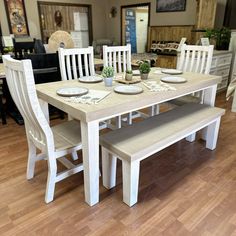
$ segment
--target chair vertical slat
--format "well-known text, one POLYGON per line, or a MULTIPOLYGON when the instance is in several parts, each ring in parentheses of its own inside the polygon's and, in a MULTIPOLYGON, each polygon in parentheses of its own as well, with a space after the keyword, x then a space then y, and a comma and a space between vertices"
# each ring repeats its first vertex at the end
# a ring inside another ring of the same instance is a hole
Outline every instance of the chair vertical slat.
POLYGON ((116 58, 116 51, 114 51, 113 54, 113 63, 114 73, 117 73, 117 69, 116 58))
POLYGON ((112 52, 109 52, 108 55, 108 62, 109 60, 108 65, 108 66, 112 66, 112 52))
POLYGON ((79 77, 83 77, 83 69, 82 62, 82 58, 81 54, 78 54, 78 65, 79 73, 79 77))
POLYGON ((202 55, 201 65, 200 72, 198 73, 203 73, 204 68, 205 70, 206 62, 206 51, 204 51, 202 55))
POLYGON ((69 80, 72 80, 71 66, 70 55, 66 55, 66 60, 67 74, 69 80))
POLYGON ((196 67, 194 68, 196 68, 194 72, 196 72, 196 74, 199 70, 200 63, 201 57, 201 51, 197 51, 196 63, 196 67))
POLYGON ((88 76, 89 76, 88 63, 88 54, 84 54, 84 61, 85 71, 85 75, 88 76))
POLYGON ((122 72, 121 61, 121 51, 118 51, 118 73, 121 73, 122 72))
POLYGON ((104 67, 108 66, 108 59, 107 46, 105 46, 107 45, 103 46, 103 63, 104 67))
POLYGON ((126 51, 123 51, 123 71, 126 71, 126 51))
POLYGON ((93 76, 95 75, 94 60, 94 54, 92 53, 93 54, 89 54, 89 65, 90 75, 93 76))
POLYGON ((188 70, 189 60, 190 56, 190 52, 189 49, 186 53, 186 59, 184 69, 184 71, 187 71, 188 70))
POLYGON ((132 69, 131 64, 131 44, 126 45, 128 46, 127 57, 127 70, 131 70, 132 69))
POLYGON ((195 57, 196 51, 194 50, 192 50, 191 58, 190 67, 190 71, 193 71, 194 66, 195 62, 195 57))
POLYGON ((65 51, 61 48, 59 48, 58 53, 59 59, 59 63, 60 67, 61 75, 62 80, 67 80, 66 70, 66 66, 64 58, 65 57, 64 52, 65 51))
POLYGON ((78 78, 77 71, 76 60, 75 55, 72 55, 72 63, 73 75, 73 79, 77 79, 78 78))

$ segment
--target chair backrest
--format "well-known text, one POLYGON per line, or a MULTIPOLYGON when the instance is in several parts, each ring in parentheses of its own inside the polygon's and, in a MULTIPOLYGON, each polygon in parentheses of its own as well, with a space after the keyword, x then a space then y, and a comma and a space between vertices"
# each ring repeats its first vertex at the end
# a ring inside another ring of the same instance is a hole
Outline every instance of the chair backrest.
POLYGON ((125 46, 113 46, 109 47, 107 46, 103 46, 103 60, 104 66, 110 66, 114 68, 115 73, 119 73, 124 72, 128 70, 131 70, 131 46, 132 45, 128 44, 125 46))
POLYGON ((95 75, 94 62, 94 56, 93 47, 89 47, 87 48, 79 48, 67 49, 59 48, 58 52, 59 56, 59 62, 62 80, 68 80, 77 79, 80 77, 88 76, 92 76, 95 75))
POLYGON ((189 45, 183 44, 181 48, 181 52, 180 57, 177 68, 181 70, 189 72, 193 72, 205 74, 209 74, 211 66, 213 53, 214 46, 213 45, 207 46, 189 45))
POLYGON ((42 150, 46 150, 46 148, 54 147, 53 135, 48 123, 42 111, 37 97, 34 80, 32 65, 30 60, 24 60, 20 61, 12 59, 9 55, 4 55, 3 60, 6 76, 6 78, 9 90, 14 101, 24 120, 27 137, 31 139, 36 146, 42 150))

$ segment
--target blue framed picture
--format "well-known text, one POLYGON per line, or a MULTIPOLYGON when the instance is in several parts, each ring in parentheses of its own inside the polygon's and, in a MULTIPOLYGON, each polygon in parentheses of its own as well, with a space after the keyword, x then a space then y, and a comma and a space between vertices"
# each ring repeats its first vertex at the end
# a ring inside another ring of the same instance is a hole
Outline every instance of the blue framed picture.
POLYGON ((181 11, 185 11, 186 5, 186 0, 157 0, 156 11, 157 12, 170 12, 181 11))

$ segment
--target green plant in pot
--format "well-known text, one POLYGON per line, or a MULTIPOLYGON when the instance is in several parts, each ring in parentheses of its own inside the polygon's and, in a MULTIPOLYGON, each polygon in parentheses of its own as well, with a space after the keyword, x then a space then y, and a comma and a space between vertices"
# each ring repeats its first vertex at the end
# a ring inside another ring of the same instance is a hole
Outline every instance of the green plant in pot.
POLYGON ((223 27, 224 28, 216 29, 207 29, 205 34, 204 36, 209 38, 209 40, 214 39, 215 41, 216 50, 228 50, 229 45, 231 36, 231 32, 229 28, 223 27))
POLYGON ((111 87, 112 85, 112 83, 114 75, 114 68, 109 66, 105 66, 102 71, 102 75, 104 79, 105 86, 107 87, 111 87))
POLYGON ((125 76, 125 80, 130 81, 132 80, 133 73, 132 70, 126 70, 125 76))
POLYGON ((150 65, 148 62, 144 62, 140 64, 139 69, 141 75, 141 79, 144 80, 146 80, 148 77, 148 75, 150 71, 151 70, 150 65))

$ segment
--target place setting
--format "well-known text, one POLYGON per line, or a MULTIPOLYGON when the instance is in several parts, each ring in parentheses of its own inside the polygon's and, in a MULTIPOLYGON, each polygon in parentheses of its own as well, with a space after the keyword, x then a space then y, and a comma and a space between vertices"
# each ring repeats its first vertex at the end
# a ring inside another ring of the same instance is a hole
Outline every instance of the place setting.
POLYGON ((78 81, 82 83, 98 83, 103 81, 103 78, 101 76, 95 75, 93 76, 84 76, 79 78, 78 81))
POLYGON ((76 103, 89 104, 97 104, 111 93, 110 91, 94 90, 92 89, 90 90, 86 88, 82 87, 62 87, 64 88, 60 88, 56 91, 57 95, 64 97, 65 101, 76 103))

